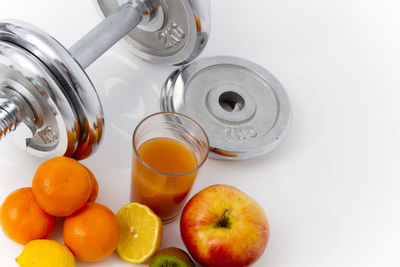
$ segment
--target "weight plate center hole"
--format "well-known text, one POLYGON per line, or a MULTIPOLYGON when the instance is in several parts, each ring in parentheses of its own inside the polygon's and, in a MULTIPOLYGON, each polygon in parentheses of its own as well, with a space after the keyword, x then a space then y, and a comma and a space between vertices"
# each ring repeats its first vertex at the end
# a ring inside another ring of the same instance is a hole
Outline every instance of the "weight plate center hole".
POLYGON ((237 112, 241 111, 244 107, 245 106, 245 102, 242 96, 235 92, 231 91, 227 91, 227 92, 222 93, 219 98, 219 103, 221 107, 225 110, 229 112, 237 112))

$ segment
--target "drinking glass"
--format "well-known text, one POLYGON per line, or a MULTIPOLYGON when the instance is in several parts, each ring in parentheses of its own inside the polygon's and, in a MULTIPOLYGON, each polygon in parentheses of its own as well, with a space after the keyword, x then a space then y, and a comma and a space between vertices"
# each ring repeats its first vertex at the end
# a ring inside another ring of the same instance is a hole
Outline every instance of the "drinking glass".
POLYGON ((131 201, 144 204, 152 209, 161 219, 165 223, 173 222, 179 214, 190 192, 199 170, 204 163, 208 156, 209 150, 209 143, 207 135, 200 125, 190 118, 182 114, 167 112, 162 112, 148 116, 139 123, 134 132, 133 139, 132 177, 131 188, 131 201))

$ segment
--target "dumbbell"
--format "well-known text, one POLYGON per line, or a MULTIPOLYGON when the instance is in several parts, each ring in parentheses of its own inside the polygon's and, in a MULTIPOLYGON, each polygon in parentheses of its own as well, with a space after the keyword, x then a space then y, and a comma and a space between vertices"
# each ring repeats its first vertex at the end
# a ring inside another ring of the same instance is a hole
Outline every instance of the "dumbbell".
POLYGON ((103 110, 96 91, 84 70, 100 56, 122 38, 133 53, 150 62, 168 65, 179 65, 189 62, 198 56, 206 45, 209 34, 209 0, 96 0, 101 12, 106 16, 104 20, 68 50, 46 33, 31 25, 14 20, 0 21, 0 139, 9 132, 20 128, 13 134, 23 148, 35 155, 48 158, 62 155, 84 160, 100 146, 104 129, 104 121, 103 110))

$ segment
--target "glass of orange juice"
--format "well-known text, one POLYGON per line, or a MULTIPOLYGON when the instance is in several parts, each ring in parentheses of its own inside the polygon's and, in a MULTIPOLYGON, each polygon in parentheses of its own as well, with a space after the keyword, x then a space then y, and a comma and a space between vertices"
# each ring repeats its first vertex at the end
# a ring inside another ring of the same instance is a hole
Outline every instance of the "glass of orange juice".
POLYGON ((151 115, 141 121, 134 131, 133 140, 132 178, 131 189, 131 201, 144 204, 151 208, 161 219, 165 223, 171 222, 177 217, 183 206, 191 190, 193 184, 200 168, 204 163, 208 156, 209 150, 209 143, 208 138, 205 132, 199 124, 187 116, 176 113, 163 112, 151 115))

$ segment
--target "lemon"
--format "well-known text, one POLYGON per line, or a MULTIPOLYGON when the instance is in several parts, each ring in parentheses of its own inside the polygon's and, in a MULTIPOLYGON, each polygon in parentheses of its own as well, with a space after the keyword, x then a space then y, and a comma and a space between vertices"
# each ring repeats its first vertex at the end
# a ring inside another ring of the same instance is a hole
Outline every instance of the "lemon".
POLYGON ((162 223, 159 217, 148 207, 144 205, 136 203, 132 203, 124 206, 119 210, 116 216, 119 222, 120 230, 120 236, 117 248, 117 252, 120 257, 126 261, 133 263, 143 263, 152 257, 158 250, 160 248, 162 236, 162 223))
POLYGON ((24 248, 22 252, 16 260, 20 267, 75 267, 75 260, 73 255, 69 249, 64 245, 56 241, 50 240, 33 240, 28 243, 24 248))

